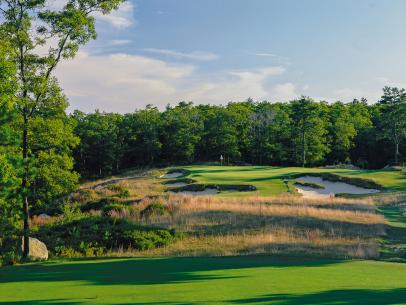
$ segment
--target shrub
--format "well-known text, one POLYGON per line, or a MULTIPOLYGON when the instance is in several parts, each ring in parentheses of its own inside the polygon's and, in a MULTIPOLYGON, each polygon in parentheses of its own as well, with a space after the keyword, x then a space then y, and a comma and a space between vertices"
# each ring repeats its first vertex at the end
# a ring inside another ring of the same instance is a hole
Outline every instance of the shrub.
POLYGON ((46 244, 51 254, 65 256, 77 256, 77 254, 91 256, 98 256, 104 254, 108 249, 131 248, 140 250, 149 249, 165 245, 173 241, 176 235, 174 231, 163 229, 147 227, 134 224, 125 219, 120 219, 103 216, 92 216, 73 221, 68 223, 52 224, 41 227, 35 235, 46 244))
POLYGON ((124 238, 126 238, 130 244, 131 247, 142 250, 146 250, 167 245, 174 240, 173 233, 167 230, 152 230, 148 231, 142 230, 136 230, 128 233, 124 238))
POLYGON ((155 215, 163 215, 167 213, 168 212, 168 208, 162 204, 158 203, 153 203, 149 205, 145 208, 145 209, 141 211, 141 217, 149 217, 155 215))
POLYGON ((119 193, 123 193, 122 192, 126 191, 126 189, 120 185, 116 184, 110 184, 106 186, 107 189, 113 192, 119 193))
POLYGON ((122 203, 113 203, 111 204, 105 205, 102 210, 104 215, 109 216, 112 211, 120 212, 126 210, 130 210, 132 207, 122 203))
POLYGON ((125 190, 116 195, 120 198, 126 198, 130 197, 130 192, 127 190, 125 190))
POLYGON ((18 262, 20 258, 16 251, 9 251, 5 253, 0 257, 0 266, 3 265, 14 265, 18 262))
POLYGON ((83 212, 87 212, 91 210, 100 210, 104 208, 104 207, 108 205, 121 204, 120 200, 119 199, 115 197, 110 197, 112 198, 102 198, 101 200, 97 201, 89 202, 84 205, 81 206, 81 211, 83 212))
POLYGON ((93 200, 94 200, 98 197, 97 196, 96 192, 92 189, 82 189, 72 195, 72 200, 79 202, 87 202, 93 200))
POLYGON ((77 251, 71 247, 61 246, 56 246, 54 250, 54 252, 57 256, 69 258, 82 256, 82 252, 81 254, 79 251, 77 251))

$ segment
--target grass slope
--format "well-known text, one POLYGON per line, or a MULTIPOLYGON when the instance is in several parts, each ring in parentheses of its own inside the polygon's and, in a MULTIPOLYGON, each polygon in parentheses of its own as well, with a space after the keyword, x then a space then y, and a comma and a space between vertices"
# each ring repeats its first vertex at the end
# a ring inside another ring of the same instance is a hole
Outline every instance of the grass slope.
POLYGON ((258 304, 303 305, 317 304, 374 305, 406 304, 406 264, 371 261, 343 261, 321 260, 260 256, 245 256, 247 257, 182 258, 78 260, 72 260, 64 262, 52 262, 0 268, 0 304, 17 305, 38 304, 178 304, 258 304))
MULTIPOLYGON (((280 167, 258 166, 189 166, 183 167, 190 172, 186 177, 196 180, 198 183, 209 184, 251 184, 258 188, 257 192, 241 193, 238 195, 251 195, 255 194, 263 196, 275 195, 283 193, 288 191, 287 185, 282 181, 292 175, 303 173, 319 173, 328 172, 350 177, 369 179, 374 181, 383 186, 389 191, 406 191, 406 172, 378 170, 359 170, 337 169, 306 168, 296 167, 280 167)), ((224 196, 235 196, 236 192, 231 194, 221 194, 224 196)))

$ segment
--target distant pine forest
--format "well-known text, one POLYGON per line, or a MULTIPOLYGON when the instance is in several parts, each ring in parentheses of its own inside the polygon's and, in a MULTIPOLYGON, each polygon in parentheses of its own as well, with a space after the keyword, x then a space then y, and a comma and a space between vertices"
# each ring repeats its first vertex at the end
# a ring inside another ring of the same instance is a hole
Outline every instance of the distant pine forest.
POLYGON ((168 106, 162 111, 151 105, 132 113, 122 114, 96 111, 88 114, 75 110, 69 117, 74 136, 80 139, 73 150, 76 171, 84 178, 92 178, 110 175, 127 168, 143 166, 158 166, 204 162, 222 162, 226 164, 240 164, 294 166, 320 166, 338 164, 350 164, 367 169, 380 168, 405 161, 406 147, 406 119, 406 90, 385 86, 381 100, 376 103, 368 103, 365 99, 357 100, 347 103, 340 102, 328 103, 323 101, 317 102, 307 96, 287 102, 273 102, 248 100, 241 102, 230 102, 226 106, 210 105, 195 105, 191 102, 181 102, 175 106, 168 106))

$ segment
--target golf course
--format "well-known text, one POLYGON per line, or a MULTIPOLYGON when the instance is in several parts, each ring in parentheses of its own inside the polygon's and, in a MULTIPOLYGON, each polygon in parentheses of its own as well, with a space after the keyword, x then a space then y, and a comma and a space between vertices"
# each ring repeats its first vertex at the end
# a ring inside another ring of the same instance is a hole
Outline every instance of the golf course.
MULTIPOLYGON (((394 192, 399 192, 406 191, 406 173, 401 171, 379 170, 364 170, 342 169, 309 168, 295 167, 280 167, 258 166, 223 166, 188 166, 183 168, 187 171, 184 177, 197 181, 195 183, 209 184, 252 185, 256 187, 257 191, 252 192, 232 194, 233 196, 238 195, 249 195, 268 196, 279 195, 288 191, 286 184, 284 180, 300 175, 304 175, 308 173, 317 174, 330 173, 345 177, 371 180, 382 186, 385 191, 394 192)), ((227 196, 231 194, 223 194, 227 196)))
POLYGON ((300 257, 293 258, 285 257, 249 256, 248 257, 176 258, 95 259, 91 260, 72 260, 3 268, 0 273, 0 304, 20 305, 73 304, 178 304, 227 304, 328 305, 338 304, 349 305, 395 305, 406 304, 406 265, 386 262, 356 260, 352 261, 317 260, 300 257), (24 295, 20 292, 24 286, 24 295))
MULTIPOLYGON (((126 200, 139 200, 131 194, 140 194, 140 189, 148 191, 150 195, 159 194, 172 201, 178 198, 181 205, 189 204, 179 217, 190 217, 185 211, 192 209, 190 204, 203 205, 210 199, 210 206, 201 209, 212 214, 219 209, 215 205, 229 206, 230 211, 249 213, 235 223, 228 222, 216 231, 211 223, 204 230, 201 220, 190 218, 198 227, 198 236, 188 225, 189 231, 185 231, 186 236, 170 245, 151 251, 125 252, 114 258, 118 254, 111 253, 104 257, 72 258, 53 258, 49 261, 2 267, 0 271, 0 304, 206 304, 269 304, 288 305, 335 304, 358 305, 368 304, 385 305, 406 304, 406 265, 402 262, 405 255, 393 250, 405 248, 405 235, 406 219, 396 204, 388 203, 382 204, 382 199, 397 194, 396 201, 405 189, 406 173, 402 171, 307 168, 294 167, 290 168, 261 166, 214 166, 198 165, 155 170, 147 172, 131 172, 104 180, 85 184, 84 189, 106 187, 118 184, 127 187, 131 195, 126 200), (365 195, 355 199, 329 198, 329 205, 321 205, 320 199, 302 199, 297 193, 291 194, 285 180, 299 179, 303 175, 328 173, 345 177, 371 180, 382 187, 380 194, 369 197, 365 195), (167 182, 186 181, 191 185, 252 185, 256 190, 244 192, 233 191, 209 195, 184 195, 168 192, 167 182), (260 238, 259 243, 269 242, 268 246, 257 252, 239 252, 243 243, 245 247, 258 248, 252 241, 258 238, 258 229, 262 235, 269 230, 265 222, 272 224, 271 235, 289 226, 299 234, 308 234, 308 240, 295 237, 295 233, 281 237, 283 248, 278 240, 260 238), (302 207, 317 206, 325 212, 332 209, 334 215, 301 214, 292 221, 281 220, 270 210, 269 218, 265 217, 267 207, 280 208, 283 201, 290 201, 288 213, 298 213, 302 207), (320 230, 327 225, 329 229, 340 230, 340 234, 320 233, 315 237, 307 232, 315 229, 320 230), (260 214, 243 210, 243 204, 255 208, 256 203, 262 205, 260 214), (381 198, 381 205, 377 202, 371 207, 367 198, 381 198), (344 228, 332 222, 331 217, 342 219, 344 228), (239 198, 243 201, 237 208, 229 204, 239 198), (377 251, 372 260, 365 260, 371 251, 377 251), (244 230, 245 239, 239 240, 240 229, 244 230), (362 219, 372 213, 377 213, 376 218, 362 219), (347 213, 344 217, 335 214, 337 210, 347 213), (263 224, 253 227, 254 219, 263 224), (377 222, 375 230, 370 222, 377 222), (254 213, 253 218, 247 218, 250 213, 254 213), (386 233, 382 235, 381 228, 385 228, 386 233), (220 235, 213 240, 213 234, 220 235), (230 254, 223 253, 226 248, 230 254), (23 286, 24 294, 20 293, 23 286)), ((163 227, 167 220, 161 216, 155 219, 151 216, 148 220, 148 224, 163 227)), ((175 226, 177 215, 172 214, 170 228, 175 226)), ((212 215, 206 222, 210 220, 217 225, 219 220, 212 215)), ((231 217, 219 213, 222 218, 231 217)), ((184 230, 181 225, 176 230, 184 230)))
POLYGON ((405 58, 406 0, 289 0, 0 0, 0 305, 304 305, 406 305, 406 63, 405 58))

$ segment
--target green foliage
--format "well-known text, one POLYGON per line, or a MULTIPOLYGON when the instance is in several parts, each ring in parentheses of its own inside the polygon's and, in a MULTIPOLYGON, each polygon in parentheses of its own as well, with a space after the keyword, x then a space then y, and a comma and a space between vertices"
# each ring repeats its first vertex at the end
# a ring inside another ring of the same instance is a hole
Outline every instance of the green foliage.
POLYGON ((109 216, 113 210, 114 211, 117 212, 128 211, 132 210, 132 207, 126 204, 120 203, 112 203, 110 204, 104 205, 102 209, 104 215, 109 216))
POLYGON ((55 255, 74 256, 78 253, 84 255, 95 256, 100 255, 110 249, 127 248, 131 248, 141 250, 149 249, 166 245, 173 241, 175 237, 175 233, 169 230, 145 227, 134 224, 124 219, 114 219, 110 217, 85 217, 68 222, 51 224, 40 227, 38 231, 35 235, 46 244, 49 250, 55 255))
POLYGON ((122 186, 117 184, 110 184, 105 187, 109 190, 117 193, 116 196, 120 198, 126 198, 130 197, 130 192, 122 186))
POLYGON ((75 152, 76 159, 80 158, 80 162, 76 162, 76 167, 84 176, 91 177, 98 177, 111 174, 117 172, 123 152, 122 148, 122 140, 119 133, 119 125, 122 119, 118 114, 111 114, 101 113, 97 111, 93 114, 87 115, 79 111, 75 111, 72 117, 76 122, 75 132, 81 138, 81 144, 75 152))
POLYGON ((107 198, 101 198, 100 200, 87 202, 81 206, 81 210, 84 212, 85 212, 92 210, 100 210, 104 208, 105 206, 109 205, 113 205, 120 204, 120 200, 118 198, 114 197, 111 197, 107 198))
POLYGON ((240 156, 238 145, 238 133, 236 123, 237 122, 235 114, 226 108, 212 106, 214 107, 208 107, 203 111, 204 121, 204 132, 201 139, 200 146, 201 144, 200 156, 209 160, 218 159, 221 153, 225 159, 231 158, 233 159, 240 156))
POLYGON ((161 137, 163 124, 159 110, 155 107, 148 105, 145 109, 136 111, 135 113, 125 115, 120 125, 120 134, 126 139, 123 148, 123 162, 129 166, 140 165, 150 165, 155 163, 161 152, 162 146, 161 137))
POLYGON ((141 217, 150 217, 156 215, 164 215, 168 213, 168 207, 160 203, 154 203, 150 204, 140 212, 141 217))
POLYGON ((191 103, 181 102, 175 108, 168 107, 162 116, 163 127, 162 140, 163 145, 162 147, 164 160, 171 162, 184 163, 189 163, 194 161, 196 153, 196 146, 200 140, 202 135, 201 134, 204 126, 202 116, 196 108, 191 103))
POLYGON ((322 161, 325 155, 329 150, 326 139, 327 131, 327 105, 323 103, 316 103, 309 98, 303 97, 291 102, 292 135, 295 145, 295 152, 297 163, 303 166, 310 164, 316 164, 322 161))
POLYGON ((53 73, 61 60, 73 58, 81 45, 96 37, 94 12, 106 14, 118 8, 122 0, 75 0, 65 2, 62 8, 54 8, 44 1, 0 1, 0 42, 0 74, 13 68, 13 73, 0 83, 1 93, 11 82, 16 84, 11 93, 12 108, 17 112, 12 124, 19 148, 15 150, 21 158, 21 162, 16 164, 21 182, 21 194, 24 219, 24 256, 28 256, 29 246, 28 240, 29 232, 29 211, 32 206, 48 204, 72 191, 78 182, 78 175, 72 173, 73 161, 70 150, 78 144, 78 139, 73 134, 73 126, 65 113, 68 103, 53 73), (40 46, 45 47, 46 52, 37 52, 40 46), (3 58, 3 43, 8 52, 3 58))
POLYGON ((364 168, 375 168, 382 167, 392 162, 393 156, 390 132, 390 122, 398 121, 398 158, 406 155, 406 135, 400 131, 404 121, 402 93, 400 89, 393 89, 391 94, 385 89, 385 102, 370 106, 365 99, 355 100, 346 104, 339 102, 328 104, 324 102, 316 102, 309 98, 305 97, 286 103, 255 102, 251 100, 230 103, 226 106, 198 105, 182 102, 174 107, 168 107, 162 112, 149 105, 145 109, 124 115, 103 113, 85 114, 77 112, 71 117, 77 122, 76 134, 83 140, 75 154, 77 168, 81 174, 91 177, 107 175, 115 171, 133 166, 172 164, 182 164, 199 161, 218 161, 221 154, 224 158, 222 162, 236 164, 301 165, 307 166, 352 163, 364 168), (397 104, 400 111, 391 111, 397 104), (400 102, 387 102, 390 100, 399 100, 400 102))
POLYGON ((386 87, 383 89, 384 93, 379 103, 380 105, 381 116, 380 125, 383 131, 382 137, 390 140, 394 147, 394 162, 397 164, 399 160, 399 154, 400 156, 399 148, 401 143, 405 140, 406 136, 406 93, 405 89, 400 89, 393 87, 386 87))

